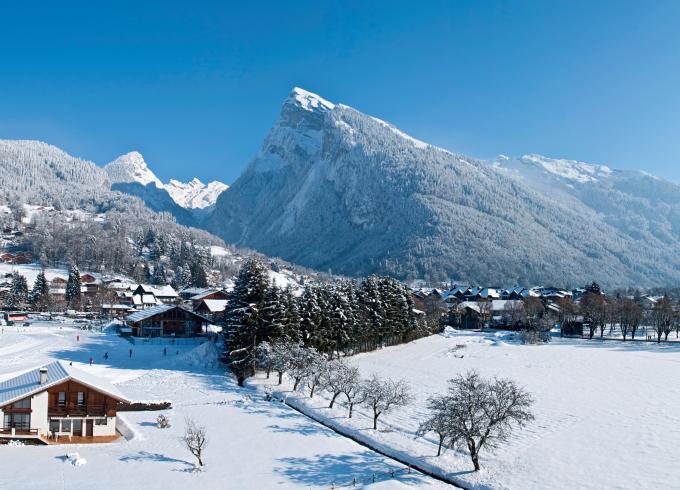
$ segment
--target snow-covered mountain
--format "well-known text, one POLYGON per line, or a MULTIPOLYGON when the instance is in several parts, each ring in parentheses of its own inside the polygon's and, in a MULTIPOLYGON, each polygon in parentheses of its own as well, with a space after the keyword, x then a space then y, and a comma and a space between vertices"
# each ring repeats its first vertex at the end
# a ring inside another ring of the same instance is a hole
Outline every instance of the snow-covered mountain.
POLYGON ((241 177, 219 198, 207 226, 227 241, 246 246, 314 268, 354 275, 389 273, 405 278, 455 279, 497 283, 547 283, 574 285, 596 279, 608 285, 669 284, 680 280, 680 258, 675 251, 680 242, 680 219, 676 219, 675 202, 680 202, 679 187, 642 174, 619 173, 602 166, 530 155, 519 159, 502 158, 490 163, 446 151, 409 136, 392 125, 341 104, 335 104, 304 90, 295 88, 283 104, 279 120, 269 132, 260 150, 241 177), (629 214, 628 207, 637 205, 641 208, 629 214), (649 212, 660 206, 656 216, 649 212))
POLYGON ((206 184, 202 183, 199 179, 195 178, 186 184, 172 178, 164 187, 176 203, 185 208, 192 209, 204 209, 213 206, 219 195, 230 186, 218 181, 213 181, 206 184))
POLYGON ((136 151, 132 151, 119 157, 113 161, 107 164, 104 168, 109 175, 112 182, 117 183, 138 183, 144 186, 151 184, 160 189, 164 187, 162 183, 151 170, 140 153, 136 151))
POLYGON ((131 185, 117 185, 118 189, 126 192, 131 189, 133 194, 145 200, 149 200, 153 208, 161 208, 167 204, 168 210, 172 212, 173 204, 169 204, 164 196, 167 194, 173 203, 187 210, 198 209, 202 210, 213 206, 217 198, 228 186, 218 181, 213 181, 206 185, 196 178, 186 184, 172 178, 168 184, 164 184, 151 170, 141 154, 135 150, 119 157, 104 167, 114 184, 133 184, 131 185), (134 185, 139 184, 141 188, 134 185))

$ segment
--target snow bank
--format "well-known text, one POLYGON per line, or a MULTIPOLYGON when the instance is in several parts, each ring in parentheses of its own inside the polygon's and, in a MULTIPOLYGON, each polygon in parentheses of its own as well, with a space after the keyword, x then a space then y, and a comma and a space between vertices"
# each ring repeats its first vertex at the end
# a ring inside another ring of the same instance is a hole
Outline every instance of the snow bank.
POLYGON ((86 464, 87 460, 81 456, 80 456, 78 452, 73 452, 75 453, 67 453, 65 461, 70 463, 74 466, 81 466, 86 464))
POLYGON ((182 364, 202 368, 218 368, 222 364, 220 360, 222 352, 212 341, 207 341, 178 357, 175 364, 182 364))

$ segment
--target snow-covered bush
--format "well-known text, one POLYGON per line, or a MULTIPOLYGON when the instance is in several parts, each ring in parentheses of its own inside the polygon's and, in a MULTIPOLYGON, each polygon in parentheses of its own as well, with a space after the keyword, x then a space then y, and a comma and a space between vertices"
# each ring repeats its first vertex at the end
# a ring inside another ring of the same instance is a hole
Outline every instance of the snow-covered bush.
POLYGON ((170 427, 170 418, 163 414, 159 414, 156 420, 157 422, 158 428, 163 429, 170 427))

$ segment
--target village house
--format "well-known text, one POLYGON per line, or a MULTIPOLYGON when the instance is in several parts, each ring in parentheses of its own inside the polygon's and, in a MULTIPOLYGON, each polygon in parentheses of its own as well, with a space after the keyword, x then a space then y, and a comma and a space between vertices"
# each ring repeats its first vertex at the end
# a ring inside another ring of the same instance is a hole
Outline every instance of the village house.
POLYGON ((49 440, 79 442, 108 442, 117 438, 116 425, 116 412, 118 404, 131 402, 116 387, 81 370, 60 361, 55 361, 46 366, 34 369, 0 383, 0 413, 3 423, 0 438, 9 439, 32 439, 45 442, 49 440))
POLYGON ((221 300, 225 301, 228 300, 229 296, 227 292, 221 290, 209 289, 199 294, 192 296, 190 299, 193 308, 196 312, 200 303, 204 300, 221 300))
POLYGON ((227 299, 202 299, 194 310, 197 313, 213 320, 213 321, 226 310, 226 308, 228 301, 227 299))
POLYGON ((140 337, 151 337, 170 336, 185 337, 199 335, 204 333, 204 328, 210 323, 210 319, 176 305, 161 304, 156 306, 135 312, 125 317, 126 326, 131 329, 131 334, 140 337))

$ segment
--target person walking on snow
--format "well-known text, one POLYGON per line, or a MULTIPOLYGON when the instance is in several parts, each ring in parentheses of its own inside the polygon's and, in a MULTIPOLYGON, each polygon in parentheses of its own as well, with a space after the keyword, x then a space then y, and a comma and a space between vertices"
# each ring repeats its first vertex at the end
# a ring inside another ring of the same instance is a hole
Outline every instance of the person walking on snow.
POLYGON ((93 362, 93 358, 91 357, 90 356, 89 361, 90 366, 92 366, 93 362))
POLYGON ((164 347, 163 352, 163 356, 165 357, 167 353, 167 347, 164 347))
POLYGON ((132 349, 130 349, 129 352, 129 356, 131 359, 132 353, 132 349))

